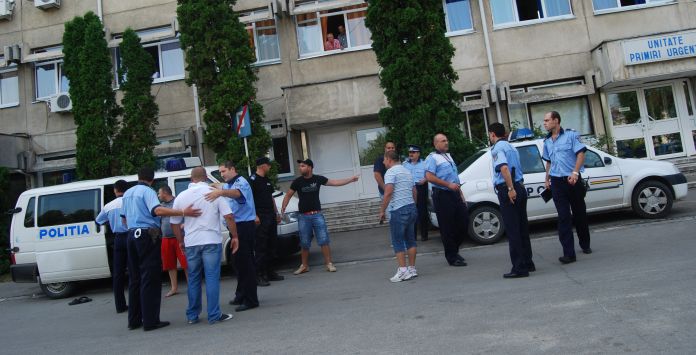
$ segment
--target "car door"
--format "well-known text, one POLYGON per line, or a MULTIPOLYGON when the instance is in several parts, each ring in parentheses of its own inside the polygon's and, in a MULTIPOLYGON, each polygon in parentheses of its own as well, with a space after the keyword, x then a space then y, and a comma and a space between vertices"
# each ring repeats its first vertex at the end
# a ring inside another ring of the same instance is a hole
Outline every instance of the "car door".
POLYGON ((552 202, 545 203, 540 194, 544 189, 545 178, 546 174, 544 162, 541 158, 540 147, 531 141, 529 144, 519 145, 515 146, 520 156, 520 160, 524 175, 524 184, 528 194, 527 210, 529 219, 536 219, 542 217, 547 217, 556 213, 555 206, 552 202))
POLYGON ((585 198, 586 205, 588 210, 597 210, 621 206, 623 202, 624 185, 622 175, 618 165, 610 155, 588 148, 585 153, 584 172, 582 176, 588 184, 589 189, 585 198))

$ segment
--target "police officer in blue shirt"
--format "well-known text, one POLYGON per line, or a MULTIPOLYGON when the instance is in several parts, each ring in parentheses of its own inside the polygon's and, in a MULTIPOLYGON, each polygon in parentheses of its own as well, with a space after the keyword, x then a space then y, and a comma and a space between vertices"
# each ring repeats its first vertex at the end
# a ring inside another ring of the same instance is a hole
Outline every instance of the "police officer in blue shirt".
POLYGON ((128 310, 124 294, 125 289, 127 260, 128 256, 127 251, 127 241, 128 231, 121 217, 122 197, 128 188, 127 182, 123 180, 119 180, 114 183, 113 191, 116 198, 105 205, 96 218, 96 223, 103 225, 108 223, 112 234, 107 238, 112 239, 112 247, 111 255, 112 275, 112 285, 116 310, 117 313, 122 313, 128 310))
POLYGON ((427 181, 425 178, 425 162, 420 158, 421 148, 416 145, 409 145, 408 150, 409 158, 401 165, 409 171, 413 177, 417 192, 416 205, 418 213, 418 218, 416 226, 416 235, 419 228, 421 232, 421 240, 424 241, 428 240, 429 218, 429 214, 427 209, 428 189, 427 181))
POLYGON ((579 134, 572 130, 562 128, 560 114, 554 110, 546 114, 544 118, 544 127, 549 133, 544 141, 543 158, 546 162, 546 179, 545 184, 547 189, 551 189, 552 195, 558 214, 558 227, 559 239, 563 248, 563 256, 558 259, 563 264, 575 262, 576 258, 572 228, 574 223, 578 236, 579 244, 584 254, 591 254, 589 228, 587 222, 585 200, 586 188, 581 175, 584 170, 584 164, 586 147, 580 140, 579 134))
POLYGON ((123 196, 121 214, 128 228, 128 267, 129 273, 128 328, 132 330, 142 326, 145 331, 153 330, 168 326, 170 322, 160 321, 161 287, 161 274, 162 270, 161 257, 161 241, 160 216, 189 216, 196 217, 200 215, 200 210, 194 209, 190 206, 183 210, 172 209, 161 206, 157 194, 151 187, 154 180, 154 169, 147 167, 142 167, 138 173, 138 184, 127 190, 123 196))
POLYGON ((448 151, 449 145, 447 137, 441 133, 437 133, 432 140, 436 151, 429 154, 425 161, 426 169, 425 177, 427 181, 433 184, 432 194, 434 207, 436 212, 447 262, 452 266, 466 266, 467 264, 464 259, 459 253, 459 248, 467 231, 468 213, 463 194, 460 188, 461 184, 457 172, 457 167, 448 151))
POLYGON ((222 196, 229 198, 229 202, 236 222, 239 241, 239 248, 234 258, 234 263, 237 274, 238 281, 234 299, 229 303, 237 306, 234 311, 239 312, 259 307, 257 292, 256 268, 254 250, 255 224, 256 216, 255 205, 251 186, 245 178, 238 174, 234 162, 227 161, 219 166, 220 173, 226 182, 221 190, 217 189, 206 195, 206 199, 210 201, 222 196))
POLYGON ((493 177, 493 182, 498 198, 509 245, 509 251, 512 264, 511 272, 504 274, 503 278, 517 278, 529 276, 529 272, 536 270, 532 258, 532 254, 528 228, 527 209, 527 193, 524 185, 522 168, 518 151, 505 139, 505 127, 500 123, 492 123, 488 128, 490 141, 493 145, 491 149, 493 177))

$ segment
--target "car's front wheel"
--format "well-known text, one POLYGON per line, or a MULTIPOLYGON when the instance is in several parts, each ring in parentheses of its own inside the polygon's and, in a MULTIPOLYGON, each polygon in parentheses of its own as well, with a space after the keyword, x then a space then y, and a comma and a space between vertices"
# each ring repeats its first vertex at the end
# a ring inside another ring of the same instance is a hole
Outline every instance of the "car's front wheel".
POLYGON ((637 185, 632 194, 632 210, 638 215, 643 218, 663 218, 670 213, 673 203, 674 198, 668 186, 661 182, 653 180, 648 180, 637 185))
POLYGON ((504 233, 504 228, 502 215, 499 209, 491 206, 480 206, 473 209, 470 213, 468 232, 471 239, 478 244, 484 244, 484 245, 496 243, 501 239, 504 233))

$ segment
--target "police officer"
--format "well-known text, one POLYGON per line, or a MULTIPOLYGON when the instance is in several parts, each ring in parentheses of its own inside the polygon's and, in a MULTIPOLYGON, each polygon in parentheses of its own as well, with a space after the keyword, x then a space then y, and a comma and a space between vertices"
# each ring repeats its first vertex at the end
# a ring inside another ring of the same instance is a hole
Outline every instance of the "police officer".
POLYGON ((97 217, 95 222, 101 225, 108 223, 112 234, 113 251, 111 252, 112 262, 112 282, 115 304, 117 313, 122 313, 128 310, 124 294, 126 278, 126 268, 128 259, 127 248, 127 243, 128 231, 120 216, 122 205, 122 197, 128 188, 127 182, 123 180, 119 180, 114 183, 113 191, 116 198, 105 205, 97 217))
POLYGON ((509 250, 512 267, 511 272, 504 274, 503 278, 513 278, 528 277, 530 271, 536 271, 532 258, 531 246, 529 237, 527 213, 526 209, 527 203, 527 193, 523 181, 523 173, 518 152, 505 138, 505 127, 500 123, 489 124, 489 139, 493 145, 491 149, 493 176, 493 182, 498 198, 509 245, 509 250))
POLYGON ((270 285, 269 281, 279 281, 285 278, 277 274, 273 269, 273 261, 276 252, 277 232, 277 225, 280 223, 281 217, 278 211, 273 195, 275 190, 271 182, 267 176, 271 168, 271 162, 269 158, 265 157, 261 157, 256 160, 256 172, 250 176, 250 184, 252 189, 254 202, 256 210, 256 222, 255 251, 257 270, 257 286, 266 286, 270 285))
POLYGON ((417 234, 419 228, 421 232, 421 241, 428 241, 429 215, 427 208, 428 188, 427 180, 425 178, 425 162, 420 158, 421 152, 421 148, 416 145, 408 145, 408 152, 409 158, 401 165, 410 172, 413 177, 417 192, 417 197, 416 204, 418 215, 417 225, 415 226, 417 234))
POLYGON ((226 182, 221 189, 214 190, 206 195, 207 201, 212 201, 221 196, 227 197, 235 219, 239 242, 239 246, 234 261, 238 281, 234 299, 229 303, 236 306, 235 311, 240 312, 255 308, 259 306, 257 291, 256 269, 254 253, 255 221, 256 217, 255 205, 251 187, 245 178, 238 174, 234 162, 227 161, 219 166, 220 173, 226 182))
POLYGON ((578 133, 569 129, 564 130, 561 126, 561 115, 554 110, 546 114, 544 118, 544 127, 549 133, 544 141, 543 158, 546 162, 546 177, 545 184, 547 189, 551 189, 552 195, 558 214, 558 227, 559 239, 563 248, 563 256, 558 259, 563 264, 575 262, 576 258, 572 228, 574 223, 577 232, 580 247, 585 254, 591 254, 589 228, 587 224, 586 207, 584 199, 586 192, 586 188, 581 175, 584 170, 584 165, 586 146, 580 142, 580 137, 578 133))
POLYGON ((437 133, 432 140, 436 151, 429 154, 425 161, 426 169, 425 177, 427 181, 433 184, 432 194, 434 207, 436 212, 447 262, 452 266, 466 266, 467 264, 464 259, 459 253, 459 248, 467 231, 468 213, 463 194, 460 188, 461 184, 457 172, 457 166, 448 152, 449 146, 447 137, 441 133, 437 133))
POLYGON ((196 217, 200 215, 200 210, 194 209, 190 206, 183 210, 177 210, 161 206, 157 194, 151 187, 154 180, 154 169, 147 167, 142 167, 138 173, 138 184, 124 193, 122 203, 121 216, 125 218, 125 222, 128 228, 128 253, 129 287, 128 328, 132 330, 142 326, 146 332, 168 326, 170 322, 160 321, 161 287, 161 274, 162 270, 161 253, 161 241, 160 216, 191 216, 196 217))

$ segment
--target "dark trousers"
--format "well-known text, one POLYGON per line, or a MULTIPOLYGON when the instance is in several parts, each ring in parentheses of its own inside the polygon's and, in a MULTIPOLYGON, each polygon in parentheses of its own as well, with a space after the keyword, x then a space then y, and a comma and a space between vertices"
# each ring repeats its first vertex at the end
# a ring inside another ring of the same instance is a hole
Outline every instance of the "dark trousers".
POLYGON ((428 184, 423 185, 416 185, 417 193, 417 201, 416 206, 418 215, 417 220, 415 227, 416 235, 419 229, 420 229, 421 240, 428 240, 428 232, 430 224, 429 219, 429 214, 427 209, 428 191, 428 184))
POLYGON ((122 233, 114 233, 113 256, 112 267, 112 285, 116 309, 118 312, 125 311, 127 307, 126 300, 124 295, 126 279, 126 272, 128 261, 128 252, 127 248, 128 232, 122 233))
POLYGON ((255 221, 236 222, 236 224, 239 240, 239 248, 236 254, 234 254, 234 263, 237 273, 237 286, 235 294, 235 299, 249 306, 255 306, 259 304, 257 293, 256 270, 254 254, 255 221))
POLYGON ((455 191, 438 189, 433 189, 433 201, 438 221, 442 241, 445 253, 445 257, 449 264, 454 263, 458 258, 459 248, 467 232, 468 224, 468 211, 459 191, 455 191))
POLYGON ((590 235, 587 220, 586 207, 584 199, 586 191, 579 175, 578 182, 574 185, 570 185, 567 180, 567 177, 551 177, 551 189, 554 203, 558 213, 558 227, 559 239, 563 249, 563 255, 567 257, 575 257, 573 229, 574 224, 578 237, 579 244, 582 249, 590 248, 590 235))
POLYGON ((255 256, 257 271, 260 274, 265 275, 272 270, 272 263, 275 257, 277 238, 277 227, 276 216, 274 212, 269 213, 259 213, 260 224, 256 226, 255 239, 255 256))
POLYGON ((148 234, 147 228, 129 230, 127 243, 128 249, 129 289, 129 304, 128 321, 131 326, 142 324, 146 327, 154 326, 160 322, 161 286, 161 274, 162 270, 161 257, 161 238, 153 239, 148 234), (136 232, 140 230, 140 236, 136 238, 136 232))
POLYGON ((509 250, 513 273, 527 273, 529 268, 533 266, 532 255, 528 226, 527 207, 527 190, 521 182, 516 182, 514 186, 517 196, 514 204, 510 202, 506 185, 499 185, 500 187, 496 188, 509 246, 509 250))

